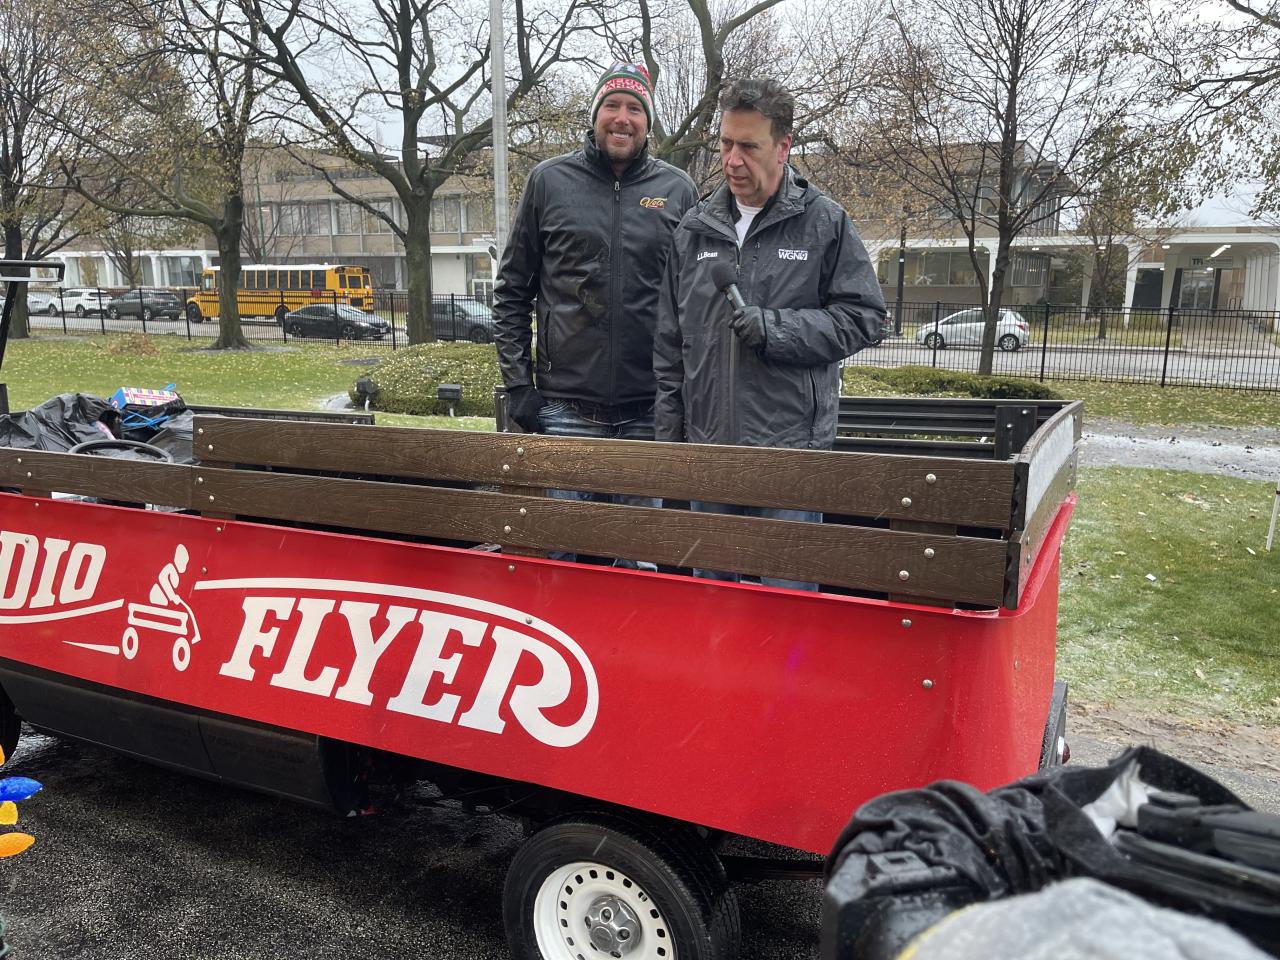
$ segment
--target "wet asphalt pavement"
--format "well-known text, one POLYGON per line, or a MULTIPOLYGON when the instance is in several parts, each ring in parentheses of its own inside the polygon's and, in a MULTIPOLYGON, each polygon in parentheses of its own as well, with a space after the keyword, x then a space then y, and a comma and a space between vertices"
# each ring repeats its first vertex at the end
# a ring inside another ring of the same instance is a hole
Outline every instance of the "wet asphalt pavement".
MULTIPOLYGON (((491 960, 508 956, 501 918, 501 892, 507 864, 522 834, 514 821, 427 804, 426 793, 383 815, 343 819, 293 803, 214 784, 76 743, 28 733, 3 774, 35 777, 45 788, 21 806, 18 828, 37 837, 32 849, 2 864, 0 905, 17 960, 339 960, 491 960)), ((738 886, 744 926, 744 960, 777 960, 816 957, 821 891, 818 881, 776 881, 738 886)))

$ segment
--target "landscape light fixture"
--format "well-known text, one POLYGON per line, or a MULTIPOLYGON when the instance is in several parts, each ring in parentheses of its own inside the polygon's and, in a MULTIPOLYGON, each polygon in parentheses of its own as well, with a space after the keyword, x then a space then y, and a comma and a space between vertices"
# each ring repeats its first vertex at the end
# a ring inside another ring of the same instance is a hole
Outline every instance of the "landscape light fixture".
POLYGON ((448 404, 448 413, 451 418, 455 415, 455 405, 461 400, 462 394, 461 386, 457 384, 439 384, 437 391, 437 395, 438 399, 448 404))
POLYGON ((1209 260, 1216 258, 1225 251, 1230 248, 1231 244, 1223 244, 1210 254, 1209 260))

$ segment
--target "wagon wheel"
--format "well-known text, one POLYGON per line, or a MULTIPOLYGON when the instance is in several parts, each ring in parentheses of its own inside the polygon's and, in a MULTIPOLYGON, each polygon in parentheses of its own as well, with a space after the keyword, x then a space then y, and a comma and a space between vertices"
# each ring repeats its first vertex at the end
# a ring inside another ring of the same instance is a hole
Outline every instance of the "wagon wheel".
POLYGON ((508 872, 504 892, 504 922, 514 956, 520 960, 603 960, 610 957, 643 960, 731 960, 737 956, 740 934, 737 901, 718 859, 697 837, 670 827, 648 827, 618 816, 603 813, 574 815, 552 823, 531 836, 517 851, 508 872))

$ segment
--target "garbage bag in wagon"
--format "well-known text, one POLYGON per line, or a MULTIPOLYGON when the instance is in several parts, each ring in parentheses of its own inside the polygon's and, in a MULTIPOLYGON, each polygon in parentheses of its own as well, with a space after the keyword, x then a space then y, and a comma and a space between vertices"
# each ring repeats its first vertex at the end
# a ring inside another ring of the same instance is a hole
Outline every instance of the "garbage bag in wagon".
POLYGON ((104 398, 82 393, 66 393, 55 397, 29 411, 0 415, 0 446, 18 449, 66 452, 80 443, 113 437, 112 426, 119 421, 119 415, 104 398))

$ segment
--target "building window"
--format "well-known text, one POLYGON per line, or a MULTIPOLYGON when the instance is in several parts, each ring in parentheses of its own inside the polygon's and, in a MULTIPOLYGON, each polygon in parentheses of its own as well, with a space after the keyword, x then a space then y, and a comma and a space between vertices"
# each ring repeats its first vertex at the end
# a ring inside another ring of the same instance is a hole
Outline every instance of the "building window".
POLYGON ((279 209, 279 219, 278 230, 279 234, 287 236, 299 236, 304 234, 304 216, 302 207, 297 204, 282 204, 279 209))
POLYGON ((336 231, 338 235, 348 235, 359 234, 364 211, 358 205, 348 202, 341 202, 337 204, 336 217, 337 226, 336 231))
POLYGON ((1017 287, 1039 287, 1045 283, 1048 258, 1038 254, 1014 253, 1011 259, 1011 285, 1017 287))
MULTIPOLYGON (((393 232, 391 226, 383 219, 366 210, 362 210, 362 220, 364 227, 363 232, 367 234, 385 234, 393 232)), ((394 217, 392 201, 388 200, 369 201, 370 207, 388 217, 394 217)))
POLYGON ((494 206, 492 197, 479 196, 467 197, 464 205, 465 223, 465 231, 471 233, 490 233, 495 229, 494 220, 494 206))
POLYGON ((332 232, 332 228, 330 216, 330 205, 328 201, 305 204, 306 226, 306 234, 313 236, 329 236, 332 232))
POLYGON ((459 233, 461 229, 460 216, 461 207, 459 197, 440 197, 433 200, 431 214, 431 231, 435 233, 459 233))

